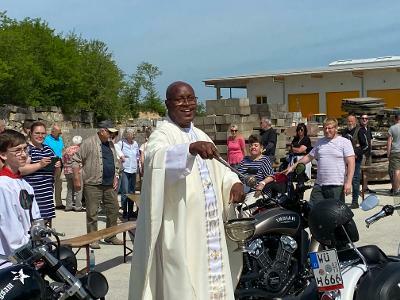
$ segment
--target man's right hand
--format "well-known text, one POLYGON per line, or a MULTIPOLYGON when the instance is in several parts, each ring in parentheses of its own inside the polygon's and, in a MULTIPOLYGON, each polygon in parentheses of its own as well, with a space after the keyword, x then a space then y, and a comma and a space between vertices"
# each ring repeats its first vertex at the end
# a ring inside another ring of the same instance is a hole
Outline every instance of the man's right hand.
POLYGON ((281 172, 286 175, 287 175, 292 172, 294 172, 292 171, 296 168, 297 164, 297 163, 290 166, 286 169, 283 171, 281 172))
POLYGON ((213 143, 209 142, 201 141, 196 141, 198 142, 191 143, 189 147, 189 152, 193 155, 200 155, 201 158, 206 159, 211 159, 219 157, 219 155, 218 151, 213 143))

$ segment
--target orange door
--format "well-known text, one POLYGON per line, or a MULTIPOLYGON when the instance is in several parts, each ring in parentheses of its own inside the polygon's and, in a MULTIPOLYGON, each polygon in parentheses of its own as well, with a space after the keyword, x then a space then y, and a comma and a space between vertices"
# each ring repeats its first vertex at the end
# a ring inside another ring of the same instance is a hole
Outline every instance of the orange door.
POLYGON ((347 98, 356 98, 360 95, 359 91, 345 91, 343 92, 327 92, 326 95, 326 109, 327 117, 328 117, 338 118, 347 113, 341 110, 342 99, 347 98))
POLYGON ((319 94, 317 93, 311 93, 309 94, 289 94, 288 96, 289 112, 296 112, 300 111, 301 112, 303 117, 308 117, 314 114, 319 113, 319 94))
POLYGON ((388 108, 399 107, 400 105, 400 89, 389 89, 385 90, 368 90, 367 92, 367 96, 370 97, 383 98, 385 101, 387 109, 388 108))

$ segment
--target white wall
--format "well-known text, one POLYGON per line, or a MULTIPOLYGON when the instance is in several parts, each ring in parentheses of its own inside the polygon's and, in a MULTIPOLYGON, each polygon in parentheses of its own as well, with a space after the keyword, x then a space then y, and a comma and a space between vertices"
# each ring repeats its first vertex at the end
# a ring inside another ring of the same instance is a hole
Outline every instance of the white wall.
MULTIPOLYGON (((283 84, 278 82, 274 83, 272 77, 260 79, 251 79, 247 86, 247 93, 250 104, 256 104, 256 96, 266 96, 269 103, 283 103, 287 104, 288 94, 319 93, 319 104, 320 112, 326 112, 326 92, 356 91, 360 91, 360 95, 362 95, 361 91, 362 87, 361 78, 353 76, 352 72, 337 72, 324 74, 322 78, 313 78, 309 75, 296 75, 285 77, 284 90, 285 88, 285 99, 283 99, 283 84)), ((367 90, 386 89, 396 89, 400 88, 400 72, 395 69, 389 69, 385 70, 378 70, 364 71, 364 96, 367 90)))

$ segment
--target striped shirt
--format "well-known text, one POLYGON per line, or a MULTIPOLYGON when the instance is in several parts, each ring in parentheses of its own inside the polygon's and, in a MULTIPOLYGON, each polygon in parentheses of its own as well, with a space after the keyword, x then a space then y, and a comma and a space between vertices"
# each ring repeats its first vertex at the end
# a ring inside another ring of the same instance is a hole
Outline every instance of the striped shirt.
MULTIPOLYGON (((256 160, 252 160, 249 156, 245 156, 236 169, 242 174, 247 175, 251 175, 256 177, 257 183, 265 179, 265 178, 274 174, 272 167, 272 163, 270 157, 266 156, 267 155, 262 155, 260 159, 256 160)), ((263 189, 263 192, 270 196, 271 192, 268 186, 263 189)), ((250 188, 250 191, 255 191, 255 188, 250 188)))
MULTIPOLYGON (((46 219, 55 218, 55 209, 53 200, 54 182, 54 172, 45 170, 42 168, 35 172, 28 175, 24 176, 24 179, 33 187, 35 195, 36 200, 38 204, 42 218, 46 219)), ((53 150, 48 146, 43 144, 43 148, 38 148, 29 143, 28 148, 28 154, 31 159, 31 163, 38 163, 42 158, 47 157, 55 157, 53 150)))
POLYGON ((321 186, 328 185, 343 185, 345 180, 346 170, 346 165, 345 158, 351 156, 355 156, 352 144, 349 140, 340 136, 330 139, 324 137, 318 140, 315 146, 309 154, 317 160, 317 177, 316 184, 321 186))

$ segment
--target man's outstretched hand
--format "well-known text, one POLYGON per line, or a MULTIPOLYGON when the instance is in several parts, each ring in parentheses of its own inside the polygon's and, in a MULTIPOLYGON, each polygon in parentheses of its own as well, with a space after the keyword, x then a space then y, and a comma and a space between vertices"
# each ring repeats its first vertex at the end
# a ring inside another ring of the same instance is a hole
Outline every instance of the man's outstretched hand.
POLYGON ((240 203, 244 201, 245 199, 245 195, 242 183, 236 182, 232 187, 230 193, 230 203, 240 203))
POLYGON ((218 151, 216 147, 213 143, 204 141, 196 141, 198 142, 191 143, 189 147, 189 152, 193 155, 200 155, 201 158, 206 159, 210 159, 217 158, 219 155, 218 151))

